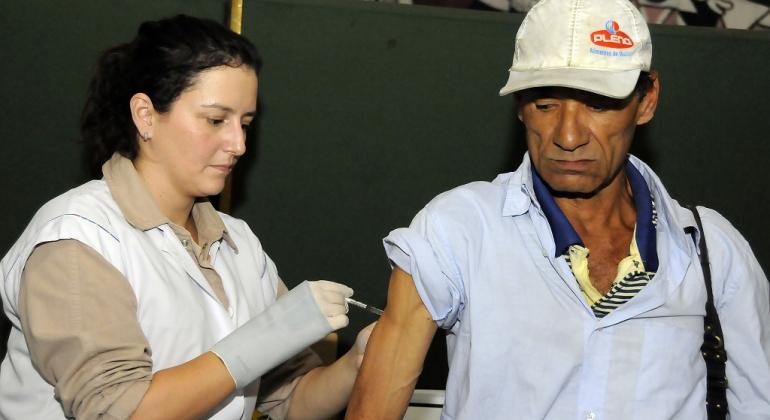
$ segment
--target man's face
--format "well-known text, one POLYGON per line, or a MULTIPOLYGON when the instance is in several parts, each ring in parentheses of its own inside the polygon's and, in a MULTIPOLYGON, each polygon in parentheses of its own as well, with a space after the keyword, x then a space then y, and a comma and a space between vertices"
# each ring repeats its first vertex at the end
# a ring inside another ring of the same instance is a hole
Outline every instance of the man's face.
POLYGON ((656 79, 653 86, 643 98, 634 93, 626 99, 614 99, 574 89, 555 87, 529 89, 520 93, 518 115, 526 127, 528 148, 532 162, 540 175, 556 194, 593 196, 612 182, 623 167, 637 125, 645 123, 651 119, 657 102, 658 86, 656 79))

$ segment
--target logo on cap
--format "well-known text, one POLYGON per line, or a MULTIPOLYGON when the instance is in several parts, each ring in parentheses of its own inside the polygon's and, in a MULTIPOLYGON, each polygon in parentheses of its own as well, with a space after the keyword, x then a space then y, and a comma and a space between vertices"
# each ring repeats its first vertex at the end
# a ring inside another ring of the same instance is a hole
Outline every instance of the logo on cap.
POLYGON ((631 48, 634 44, 633 40, 626 34, 619 30, 619 24, 613 20, 609 20, 605 22, 605 29, 591 33, 591 42, 599 46, 620 49, 631 48))

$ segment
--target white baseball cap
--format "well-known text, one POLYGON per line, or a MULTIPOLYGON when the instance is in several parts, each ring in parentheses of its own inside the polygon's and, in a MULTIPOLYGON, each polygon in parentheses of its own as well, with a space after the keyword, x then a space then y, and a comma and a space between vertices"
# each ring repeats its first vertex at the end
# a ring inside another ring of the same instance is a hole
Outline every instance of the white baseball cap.
POLYGON ((541 0, 527 13, 516 35, 514 56, 507 83, 500 91, 501 96, 517 91, 534 87, 551 86, 568 87, 587 91, 614 98, 624 98, 631 94, 641 71, 650 71, 652 48, 649 30, 644 19, 636 7, 627 0, 541 0))

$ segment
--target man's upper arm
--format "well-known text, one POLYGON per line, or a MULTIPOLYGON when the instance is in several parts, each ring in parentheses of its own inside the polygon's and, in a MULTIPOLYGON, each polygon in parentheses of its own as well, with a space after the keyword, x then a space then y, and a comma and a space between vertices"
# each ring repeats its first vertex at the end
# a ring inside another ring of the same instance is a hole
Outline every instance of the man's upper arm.
POLYGON ((384 313, 380 322, 384 320, 388 322, 393 322, 401 324, 408 324, 413 329, 419 330, 422 332, 429 333, 428 341, 430 341, 437 327, 429 312, 421 299, 411 275, 396 265, 390 275, 387 303, 384 313))
POLYGON ((361 369, 356 383, 348 410, 348 418, 356 419, 361 418, 395 419, 402 417, 421 371, 427 351, 437 328, 436 324, 420 298, 411 276, 396 266, 391 274, 388 292, 388 303, 369 340, 361 369))
POLYGON ((701 213, 712 272, 715 303, 721 323, 728 356, 726 370, 729 385, 728 396, 730 414, 732 419, 770 419, 770 395, 767 391, 770 387, 770 286, 748 243, 730 223, 715 211, 702 208, 701 213))

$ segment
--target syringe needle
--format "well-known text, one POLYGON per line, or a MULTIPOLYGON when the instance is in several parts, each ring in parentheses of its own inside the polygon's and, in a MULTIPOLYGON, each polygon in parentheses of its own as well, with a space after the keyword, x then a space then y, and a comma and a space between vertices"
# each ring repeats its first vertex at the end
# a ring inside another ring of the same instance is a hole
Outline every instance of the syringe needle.
POLYGON ((377 315, 382 315, 383 311, 382 310, 372 306, 355 300, 351 298, 346 298, 346 302, 351 305, 362 309, 368 311, 377 315))

